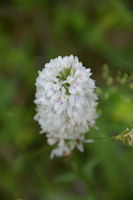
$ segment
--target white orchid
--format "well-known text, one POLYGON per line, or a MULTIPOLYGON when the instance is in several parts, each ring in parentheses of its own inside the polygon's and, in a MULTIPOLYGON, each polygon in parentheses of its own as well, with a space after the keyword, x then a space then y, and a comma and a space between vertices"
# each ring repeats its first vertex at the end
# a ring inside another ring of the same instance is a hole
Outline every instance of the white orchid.
POLYGON ((36 81, 36 96, 35 103, 37 107, 36 111, 37 111, 35 118, 39 123, 41 127, 41 133, 46 133, 48 144, 51 145, 57 144, 57 147, 53 150, 51 154, 51 159, 55 156, 60 156, 70 154, 72 150, 76 147, 81 151, 83 151, 83 142, 86 142, 85 135, 88 130, 89 132, 89 128, 95 126, 95 120, 97 117, 96 109, 97 103, 97 96, 94 91, 95 89, 95 84, 94 80, 90 78, 91 74, 92 74, 90 68, 86 69, 78 59, 72 55, 70 56, 60 57, 50 60, 50 62, 46 64, 42 71, 39 71, 39 75, 36 81))

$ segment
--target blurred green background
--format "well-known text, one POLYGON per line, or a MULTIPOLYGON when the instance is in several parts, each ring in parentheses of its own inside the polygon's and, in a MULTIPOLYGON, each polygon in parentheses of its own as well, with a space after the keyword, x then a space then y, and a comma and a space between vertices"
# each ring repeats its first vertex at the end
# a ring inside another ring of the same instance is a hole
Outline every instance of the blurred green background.
POLYGON ((33 102, 35 93, 35 80, 37 76, 37 71, 43 68, 44 63, 59 55, 63 56, 73 54, 78 56, 85 66, 92 68, 93 73, 93 77, 96 81, 96 85, 102 89, 99 93, 100 96, 98 110, 100 116, 96 123, 100 130, 91 130, 89 138, 94 137, 117 135, 126 128, 133 125, 133 91, 126 85, 122 85, 115 82, 113 85, 107 85, 103 79, 102 72, 102 66, 106 63, 108 64, 113 77, 119 70, 123 73, 131 74, 133 67, 133 0, 18 0, 1 0, 0 3, 0 200, 97 200, 133 200, 133 149, 112 141, 98 139, 94 144, 87 144, 83 154, 75 150, 72 156, 64 158, 57 158, 50 160, 49 155, 52 148, 48 146, 44 135, 39 135, 40 127, 33 119, 35 112, 35 106, 33 102))

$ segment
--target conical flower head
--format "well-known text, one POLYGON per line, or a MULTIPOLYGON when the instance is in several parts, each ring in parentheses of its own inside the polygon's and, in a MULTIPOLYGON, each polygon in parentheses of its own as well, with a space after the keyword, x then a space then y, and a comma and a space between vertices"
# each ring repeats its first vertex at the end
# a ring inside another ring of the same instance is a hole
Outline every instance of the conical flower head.
POLYGON ((95 84, 94 80, 90 77, 92 73, 91 72, 90 68, 86 69, 78 59, 79 58, 72 56, 59 57, 50 60, 50 62, 45 65, 42 71, 39 71, 39 75, 36 81, 36 97, 35 101, 37 114, 36 114, 35 118, 39 123, 41 127, 41 133, 45 133, 49 144, 52 145, 57 144, 57 148, 52 151, 51 157, 58 156, 67 155, 76 147, 81 151, 83 151, 83 143, 85 140, 85 134, 90 128, 95 126, 95 120, 97 117, 96 109, 97 103, 97 96, 95 93, 95 84))

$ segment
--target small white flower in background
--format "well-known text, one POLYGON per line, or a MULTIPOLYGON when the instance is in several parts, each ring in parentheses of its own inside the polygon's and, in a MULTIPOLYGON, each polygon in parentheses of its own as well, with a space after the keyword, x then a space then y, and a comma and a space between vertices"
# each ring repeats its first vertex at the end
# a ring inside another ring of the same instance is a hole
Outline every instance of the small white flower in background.
POLYGON ((129 128, 131 129, 127 128, 126 130, 119 135, 112 137, 115 139, 128 145, 133 147, 133 128, 129 128))
POLYGON ((51 158, 58 156, 69 155, 74 148, 76 147, 83 152, 83 142, 94 142, 91 140, 86 140, 85 135, 89 128, 95 126, 95 120, 97 117, 96 109, 97 103, 97 96, 94 91, 95 89, 95 81, 89 77, 92 75, 90 68, 86 69, 78 59, 72 55, 71 56, 59 57, 50 60, 50 62, 46 64, 42 71, 39 71, 39 75, 36 81, 36 96, 35 103, 37 107, 36 109, 37 113, 35 118, 39 123, 41 127, 41 133, 46 133, 47 140, 49 145, 55 145, 56 143, 56 147, 51 153, 51 158))

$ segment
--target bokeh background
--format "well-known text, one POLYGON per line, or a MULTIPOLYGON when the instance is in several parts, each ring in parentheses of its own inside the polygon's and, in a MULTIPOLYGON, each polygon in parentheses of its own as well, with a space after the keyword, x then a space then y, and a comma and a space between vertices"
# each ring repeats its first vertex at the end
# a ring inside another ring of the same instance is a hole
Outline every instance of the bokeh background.
POLYGON ((112 76, 116 77, 117 72, 127 73, 130 76, 133 70, 133 0, 1 0, 0 3, 0 200, 97 200, 133 200, 133 148, 108 140, 99 138, 103 136, 108 136, 117 135, 127 127, 133 126, 133 84, 120 84, 116 81, 112 84, 104 79, 103 72, 103 65, 108 64, 112 76), (85 153, 81 153, 75 150, 71 156, 64 158, 57 158, 50 160, 49 156, 51 149, 46 143, 45 135, 39 135, 40 128, 33 118, 35 114, 35 106, 33 102, 35 93, 35 80, 37 76, 37 71, 42 69, 44 64, 53 58, 59 55, 63 56, 71 54, 77 55, 86 67, 91 67, 93 72, 93 77, 96 81, 99 95, 99 102, 98 111, 100 116, 96 123, 100 130, 92 130, 88 133, 89 137, 99 137, 94 144, 87 144, 85 147, 85 153))

